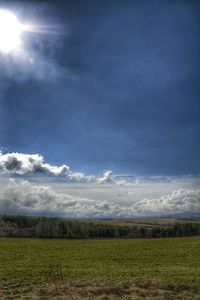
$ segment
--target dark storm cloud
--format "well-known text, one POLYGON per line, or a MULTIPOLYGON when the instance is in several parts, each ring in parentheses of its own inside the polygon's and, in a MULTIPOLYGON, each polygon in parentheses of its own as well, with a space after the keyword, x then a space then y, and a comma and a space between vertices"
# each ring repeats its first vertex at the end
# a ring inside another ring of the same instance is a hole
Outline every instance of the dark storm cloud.
MULTIPOLYGON (((75 168, 84 171, 97 171, 109 168, 120 172, 177 174, 200 173, 199 159, 200 145, 199 132, 200 128, 199 113, 200 106, 199 101, 200 92, 199 83, 199 53, 200 5, 198 1, 96 1, 44 1, 22 2, 21 18, 46 22, 51 25, 58 24, 66 34, 55 39, 46 35, 35 37, 34 52, 41 68, 30 64, 29 69, 22 72, 23 83, 14 77, 5 79, 6 91, 2 97, 2 115, 3 129, 0 133, 1 144, 7 146, 13 151, 32 153, 43 153, 46 158, 56 164, 61 164, 66 160, 75 168), (56 76, 51 77, 55 72, 56 76)), ((13 1, 13 7, 20 6, 19 1, 13 1)), ((31 42, 31 35, 27 40, 31 42)))

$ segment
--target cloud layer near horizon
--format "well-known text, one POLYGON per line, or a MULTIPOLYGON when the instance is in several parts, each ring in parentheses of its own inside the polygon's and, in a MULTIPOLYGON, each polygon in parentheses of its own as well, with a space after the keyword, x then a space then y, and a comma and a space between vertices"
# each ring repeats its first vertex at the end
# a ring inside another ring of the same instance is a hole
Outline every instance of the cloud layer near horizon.
POLYGON ((137 201, 130 205, 118 204, 108 201, 102 201, 78 197, 54 191, 51 187, 35 185, 27 181, 22 180, 18 181, 14 179, 9 179, 7 183, 2 186, 0 196, 0 209, 1 213, 37 215, 59 216, 73 218, 93 218, 116 217, 129 217, 149 215, 163 215, 187 213, 196 214, 200 213, 200 189, 194 190, 181 190, 175 191, 170 194, 162 196, 156 199, 141 199, 141 201, 137 201))
POLYGON ((65 164, 60 166, 52 165, 45 162, 43 156, 38 154, 9 153, 4 154, 0 151, 0 172, 9 175, 37 175, 56 176, 60 176, 65 178, 67 182, 72 182, 85 183, 92 182, 100 184, 110 183, 115 184, 119 184, 123 182, 115 180, 110 171, 106 171, 103 176, 97 177, 99 176, 90 175, 90 176, 80 172, 75 172, 71 171, 69 166, 65 164))
POLYGON ((77 218, 94 218, 117 217, 129 217, 149 215, 164 215, 188 213, 193 214, 200 214, 200 189, 198 189, 199 184, 192 186, 182 185, 181 188, 172 183, 169 190, 164 189, 164 181, 151 183, 149 182, 139 185, 128 180, 124 180, 116 179, 109 170, 101 176, 89 175, 82 173, 71 171, 70 167, 66 164, 58 166, 46 163, 42 155, 36 154, 10 153, 5 153, 0 152, 0 170, 1 178, 6 181, 1 185, 0 198, 0 213, 59 216, 77 218), (79 188, 75 185, 75 192, 72 192, 72 183, 77 183, 84 187, 88 193, 83 192, 82 188, 78 193, 79 188), (48 180, 41 180, 41 176, 47 177, 54 177, 56 184, 49 183, 48 180), (38 178, 35 184, 30 181, 34 178, 38 178), (60 184, 57 183, 59 178, 63 179, 60 184), (156 186, 159 192, 154 191, 156 186), (96 190, 91 190, 92 185, 96 190))

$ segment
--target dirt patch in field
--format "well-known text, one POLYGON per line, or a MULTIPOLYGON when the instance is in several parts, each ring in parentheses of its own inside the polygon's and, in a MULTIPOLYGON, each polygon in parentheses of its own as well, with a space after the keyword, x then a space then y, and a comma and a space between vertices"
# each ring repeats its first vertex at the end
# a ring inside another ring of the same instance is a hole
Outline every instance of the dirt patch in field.
POLYGON ((151 300, 200 300, 200 292, 197 287, 185 286, 166 286, 150 282, 134 284, 129 283, 119 284, 101 284, 97 285, 79 284, 72 284, 62 283, 39 285, 24 283, 4 283, 6 282, 0 284, 0 299, 12 300, 16 299, 39 300, 85 300, 90 300, 94 299, 101 300, 117 300, 121 299, 128 300, 138 300, 142 299, 151 300))

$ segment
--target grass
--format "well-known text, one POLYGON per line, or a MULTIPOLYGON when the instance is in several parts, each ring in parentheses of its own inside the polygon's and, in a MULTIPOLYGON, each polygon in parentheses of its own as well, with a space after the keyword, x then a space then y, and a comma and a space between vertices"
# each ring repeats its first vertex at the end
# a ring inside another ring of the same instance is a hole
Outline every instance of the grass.
POLYGON ((0 238, 0 299, 15 299, 19 298, 30 299, 192 299, 200 299, 200 254, 200 237, 192 237, 188 238, 154 239, 138 240, 52 240, 0 238))

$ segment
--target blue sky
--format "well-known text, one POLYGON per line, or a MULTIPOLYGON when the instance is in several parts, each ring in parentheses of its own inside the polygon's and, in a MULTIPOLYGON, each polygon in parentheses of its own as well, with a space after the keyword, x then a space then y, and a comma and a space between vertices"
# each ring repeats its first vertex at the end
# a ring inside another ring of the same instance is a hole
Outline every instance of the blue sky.
POLYGON ((35 58, 34 66, 28 66, 14 58, 8 62, 10 72, 3 72, 5 65, 1 70, 1 125, 0 136, 1 146, 10 151, 26 153, 40 153, 53 164, 67 163, 77 170, 99 173, 108 168, 121 173, 125 172, 140 174, 198 174, 200 170, 199 156, 200 148, 199 130, 200 126, 199 111, 200 107, 199 100, 200 91, 199 82, 199 50, 200 44, 199 35, 200 23, 199 18, 200 6, 199 1, 39 1, 9 1, 9 4, 2 0, 2 6, 17 12, 20 21, 42 23, 50 28, 47 33, 26 34, 23 38, 24 46, 35 58))
POLYGON ((200 44, 200 3, 196 0, 186 1, 182 0, 126 0, 101 0, 69 1, 59 0, 55 1, 0 1, 0 9, 8 10, 16 15, 17 19, 31 28, 21 34, 21 44, 19 48, 7 53, 2 52, 0 46, 0 148, 0 210, 6 213, 37 214, 49 214, 78 217, 130 217, 135 215, 185 213, 198 214, 200 210, 200 194, 199 185, 200 163, 199 159, 200 147, 200 104, 199 100, 200 92, 199 58, 200 44))

